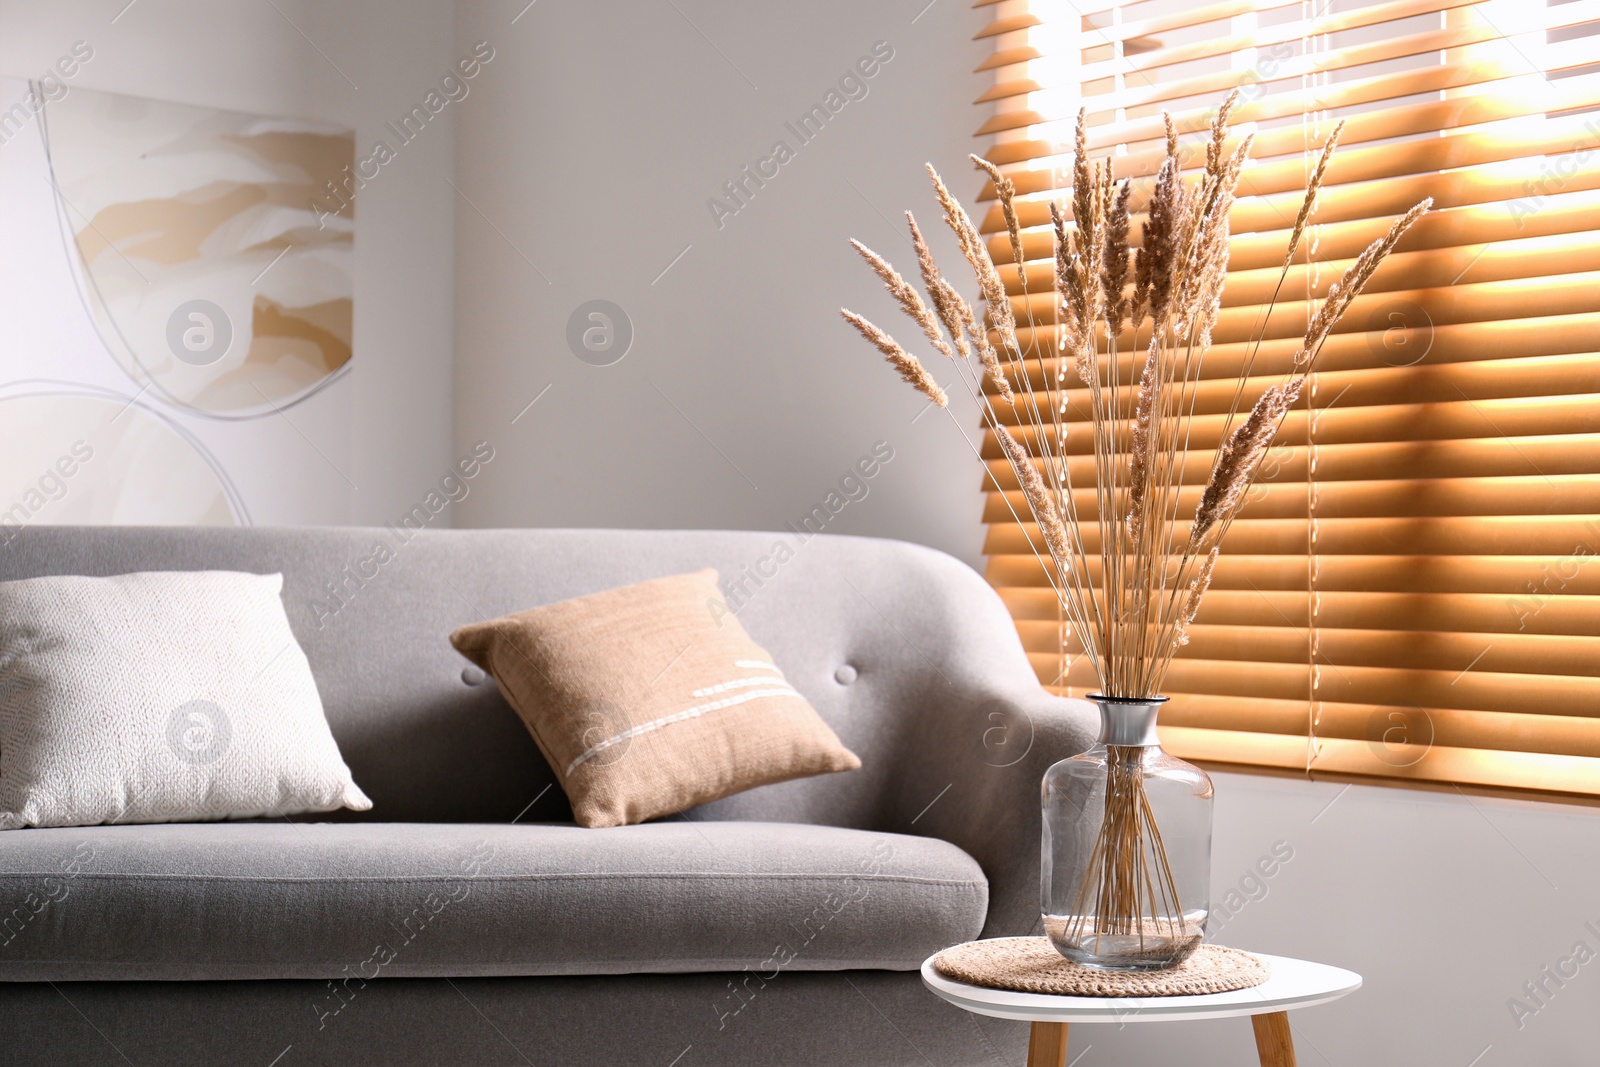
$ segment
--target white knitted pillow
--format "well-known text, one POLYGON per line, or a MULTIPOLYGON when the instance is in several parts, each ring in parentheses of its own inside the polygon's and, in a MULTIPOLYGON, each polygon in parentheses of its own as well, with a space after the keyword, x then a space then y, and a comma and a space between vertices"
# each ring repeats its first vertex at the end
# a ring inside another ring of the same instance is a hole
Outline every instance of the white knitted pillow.
POLYGON ((280 599, 282 576, 223 572, 149 572, 109 577, 51 576, 0 583, 0 828, 210 820, 372 807, 355 783, 330 733, 308 661, 294 638, 280 599))

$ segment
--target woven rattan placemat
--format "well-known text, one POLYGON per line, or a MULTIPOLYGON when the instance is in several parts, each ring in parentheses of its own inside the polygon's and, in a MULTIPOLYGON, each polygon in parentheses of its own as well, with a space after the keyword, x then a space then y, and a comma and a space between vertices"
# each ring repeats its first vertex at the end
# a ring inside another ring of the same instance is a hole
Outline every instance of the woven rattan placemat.
POLYGON ((1022 992, 1079 996, 1122 997, 1178 996, 1226 992, 1257 986, 1270 977, 1267 963, 1243 951, 1205 943, 1177 967, 1161 971, 1115 972, 1090 968, 1064 960, 1045 937, 1012 937, 970 942, 944 950, 935 957, 932 965, 940 974, 957 981, 988 988, 1022 992))

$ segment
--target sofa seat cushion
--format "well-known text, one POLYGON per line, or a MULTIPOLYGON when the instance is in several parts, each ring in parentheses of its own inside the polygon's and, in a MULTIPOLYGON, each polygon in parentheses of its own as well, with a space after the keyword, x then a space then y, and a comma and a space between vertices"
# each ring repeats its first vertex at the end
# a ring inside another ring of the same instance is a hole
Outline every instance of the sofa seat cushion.
POLYGON ((978 863, 954 845, 936 839, 798 824, 680 821, 593 830, 558 824, 291 823, 285 821, 34 829, 0 834, 0 930, 0 981, 332 978, 354 983, 380 976, 558 975, 730 971, 913 969, 937 948, 976 937, 984 924, 989 887, 978 863))

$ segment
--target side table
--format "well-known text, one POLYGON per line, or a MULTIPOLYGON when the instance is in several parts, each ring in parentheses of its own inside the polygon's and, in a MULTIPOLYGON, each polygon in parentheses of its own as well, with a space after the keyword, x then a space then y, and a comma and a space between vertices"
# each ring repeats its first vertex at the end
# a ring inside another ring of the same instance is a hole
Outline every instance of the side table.
POLYGON ((1031 1022, 1028 1067, 1065 1067, 1069 1023, 1139 1023, 1249 1016, 1252 1021, 1261 1067, 1295 1067, 1296 1061, 1286 1011, 1329 1002, 1361 988, 1361 975, 1332 966, 1285 957, 1255 954, 1269 965, 1272 973, 1265 983, 1248 989, 1203 995, 1136 997, 1084 997, 1015 992, 970 985, 943 976, 933 968, 933 956, 924 961, 920 970, 925 985, 938 996, 965 1010, 992 1017, 1031 1022))

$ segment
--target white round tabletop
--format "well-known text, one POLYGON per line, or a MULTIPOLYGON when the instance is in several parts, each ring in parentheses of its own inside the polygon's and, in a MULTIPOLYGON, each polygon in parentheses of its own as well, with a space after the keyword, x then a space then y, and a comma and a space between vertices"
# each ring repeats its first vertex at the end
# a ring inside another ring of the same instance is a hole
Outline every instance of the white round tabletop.
POLYGON ((1132 997, 1085 997, 1014 992, 969 985, 943 976, 934 969, 932 956, 923 962, 920 973, 926 986, 938 996, 968 1011, 1003 1019, 1066 1023, 1172 1021, 1247 1016, 1311 1006, 1335 1000, 1361 988, 1361 975, 1341 968, 1292 958, 1256 953, 1270 968, 1270 977, 1260 986, 1229 992, 1199 995, 1132 997))

